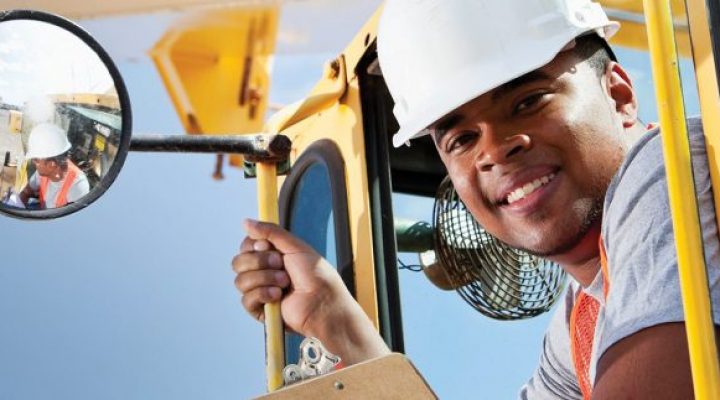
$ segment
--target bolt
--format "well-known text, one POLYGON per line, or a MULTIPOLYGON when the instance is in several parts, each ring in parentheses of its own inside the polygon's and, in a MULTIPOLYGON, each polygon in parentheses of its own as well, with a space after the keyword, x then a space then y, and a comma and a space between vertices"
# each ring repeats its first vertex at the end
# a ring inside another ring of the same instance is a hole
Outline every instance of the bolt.
POLYGON ((338 390, 342 390, 344 389, 344 385, 343 383, 339 381, 335 381, 334 386, 335 389, 338 390))

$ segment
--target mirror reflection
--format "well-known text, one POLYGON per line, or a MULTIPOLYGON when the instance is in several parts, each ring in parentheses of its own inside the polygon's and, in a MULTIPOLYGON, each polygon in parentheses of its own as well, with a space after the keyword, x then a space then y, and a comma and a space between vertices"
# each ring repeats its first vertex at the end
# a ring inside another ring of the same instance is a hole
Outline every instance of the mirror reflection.
POLYGON ((0 204, 4 207, 37 210, 57 208, 81 201, 107 174, 116 157, 121 140, 122 116, 119 97, 112 76, 98 55, 83 41, 64 29, 45 22, 33 20, 13 20, 0 23, 0 167, 0 204))

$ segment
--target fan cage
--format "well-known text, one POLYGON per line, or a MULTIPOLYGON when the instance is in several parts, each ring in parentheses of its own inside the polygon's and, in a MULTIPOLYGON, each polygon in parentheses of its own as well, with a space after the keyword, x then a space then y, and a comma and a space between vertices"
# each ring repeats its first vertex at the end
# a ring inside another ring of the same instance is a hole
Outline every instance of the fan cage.
POLYGON ((444 271, 462 299, 483 315, 500 320, 516 320, 534 317, 549 310, 562 293, 565 282, 565 273, 557 264, 508 245, 500 241, 488 233, 477 223, 457 194, 449 178, 445 178, 439 187, 433 212, 435 248, 444 271))

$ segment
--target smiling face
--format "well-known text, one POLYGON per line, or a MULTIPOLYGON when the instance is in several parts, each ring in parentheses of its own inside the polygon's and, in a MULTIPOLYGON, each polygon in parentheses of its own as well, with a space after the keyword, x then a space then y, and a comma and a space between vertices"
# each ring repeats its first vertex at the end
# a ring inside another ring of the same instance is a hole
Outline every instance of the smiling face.
POLYGON ((561 263, 574 263, 597 254, 597 241, 605 191, 622 161, 629 144, 625 131, 636 128, 636 100, 626 73, 617 63, 611 62, 600 77, 595 69, 570 50, 560 54, 549 64, 483 95, 455 110, 431 127, 437 148, 458 193, 480 224, 491 233, 506 243, 555 260, 561 263))
POLYGON ((37 171, 40 176, 45 177, 49 179, 54 182, 60 182, 64 176, 64 171, 61 165, 56 161, 52 159, 33 159, 37 171))

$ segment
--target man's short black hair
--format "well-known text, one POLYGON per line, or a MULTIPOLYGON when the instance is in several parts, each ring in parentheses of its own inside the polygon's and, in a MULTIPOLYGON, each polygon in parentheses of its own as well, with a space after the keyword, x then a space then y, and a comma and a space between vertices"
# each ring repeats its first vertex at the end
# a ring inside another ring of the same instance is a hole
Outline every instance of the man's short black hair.
POLYGON ((581 36, 575 39, 576 43, 573 50, 580 60, 586 61, 596 72, 599 77, 603 75, 610 61, 615 60, 615 56, 611 52, 606 41, 594 33, 587 35, 581 36))

